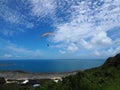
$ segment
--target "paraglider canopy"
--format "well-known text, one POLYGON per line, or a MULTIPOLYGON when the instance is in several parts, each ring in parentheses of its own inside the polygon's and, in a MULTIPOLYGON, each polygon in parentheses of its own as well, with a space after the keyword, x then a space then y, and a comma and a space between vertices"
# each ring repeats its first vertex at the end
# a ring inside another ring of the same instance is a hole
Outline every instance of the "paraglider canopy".
MULTIPOLYGON (((55 34, 51 32, 47 32, 43 34, 42 33, 41 37, 45 37, 50 35, 51 36, 55 36, 55 34)), ((48 47, 51 45, 47 44, 47 48, 48 47)))
POLYGON ((54 36, 56 35, 50 32, 47 32, 43 34, 42 33, 41 37, 45 37, 49 35, 54 36))

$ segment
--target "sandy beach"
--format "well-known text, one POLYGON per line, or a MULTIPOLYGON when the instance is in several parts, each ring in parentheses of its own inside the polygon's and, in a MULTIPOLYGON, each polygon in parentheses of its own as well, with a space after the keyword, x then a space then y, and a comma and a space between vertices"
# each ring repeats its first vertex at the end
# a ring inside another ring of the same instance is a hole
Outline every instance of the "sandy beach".
POLYGON ((71 75, 73 75, 77 73, 75 72, 70 72, 56 73, 31 73, 16 71, 0 71, 0 77, 3 77, 7 79, 13 79, 17 80, 30 79, 51 79, 57 77, 62 77, 60 78, 65 77, 71 75))

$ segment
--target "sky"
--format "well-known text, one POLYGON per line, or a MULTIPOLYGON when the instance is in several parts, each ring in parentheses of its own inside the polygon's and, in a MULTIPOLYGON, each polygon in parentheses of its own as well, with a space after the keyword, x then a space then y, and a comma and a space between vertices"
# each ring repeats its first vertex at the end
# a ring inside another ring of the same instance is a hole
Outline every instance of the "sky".
POLYGON ((120 53, 120 0, 0 0, 0 59, 72 59, 89 58, 106 58, 110 56, 112 56, 118 53, 120 53), (42 34, 47 33, 47 31, 55 35, 48 35, 44 37, 41 37, 42 34))

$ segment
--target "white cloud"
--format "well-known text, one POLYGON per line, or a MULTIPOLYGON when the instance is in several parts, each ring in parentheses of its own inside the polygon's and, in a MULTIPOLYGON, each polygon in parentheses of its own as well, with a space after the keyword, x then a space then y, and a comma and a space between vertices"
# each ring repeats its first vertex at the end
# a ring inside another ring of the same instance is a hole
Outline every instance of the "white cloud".
MULTIPOLYGON (((1 17, 6 21, 10 22, 11 23, 16 23, 16 24, 20 23, 20 19, 19 21, 20 17, 20 14, 19 14, 15 11, 9 8, 6 4, 5 2, 5 4, 1 3, 0 4, 0 17, 1 17)), ((4 2, 4 1, 3 0, 3 2, 4 2)))
POLYGON ((0 49, 1 53, 0 54, 5 53, 3 57, 5 58, 6 57, 10 58, 8 57, 17 58, 38 58, 42 56, 40 55, 42 55, 40 50, 39 49, 35 50, 31 50, 24 47, 20 46, 14 44, 9 41, 3 40, 5 39, 0 39, 0 43, 1 41, 0 45, 0 49))
POLYGON ((56 4, 55 0, 29 0, 31 4, 30 8, 31 7, 32 14, 36 16, 41 18, 42 17, 49 16, 53 16, 54 12, 55 13, 56 6, 55 2, 56 4))
POLYGON ((67 52, 62 50, 61 50, 59 51, 61 54, 65 54, 67 52))
POLYGON ((12 36, 15 32, 12 30, 1 30, 0 33, 1 33, 6 36, 12 36))
POLYGON ((100 54, 97 50, 95 52, 94 50, 94 54, 97 56, 100 56, 100 54))
POLYGON ((40 50, 31 50, 24 48, 14 45, 12 45, 8 46, 10 45, 6 46, 6 49, 12 51, 14 53, 18 54, 20 56, 31 58, 33 58, 34 56, 34 58, 42 56, 41 55, 41 54, 40 50))
POLYGON ((97 34, 95 34, 91 41, 92 43, 97 45, 99 45, 97 46, 102 45, 102 46, 112 44, 112 42, 111 38, 108 37, 106 33, 107 32, 102 32, 104 31, 100 32, 97 34))
POLYGON ((82 38, 80 42, 81 44, 85 49, 89 49, 93 48, 93 47, 91 43, 86 41, 83 39, 82 38))
POLYGON ((98 51, 95 51, 95 54, 97 54, 98 52, 99 56, 107 56, 107 57, 116 55, 116 54, 120 53, 120 46, 113 48, 112 46, 110 49, 98 51))
POLYGON ((2 34, 5 36, 12 36, 20 32, 25 32, 25 30, 19 28, 11 29, 7 28, 9 29, 1 29, 0 32, 2 34))
MULTIPOLYGON (((118 0, 111 1, 105 0, 94 1, 94 2, 86 0, 87 1, 81 1, 76 4, 71 4, 71 5, 69 9, 71 12, 71 19, 67 22, 61 24, 57 24, 56 27, 57 28, 55 32, 54 33, 56 34, 54 38, 53 36, 53 42, 56 43, 61 43, 62 47, 59 47, 66 51, 68 51, 66 50, 72 51, 80 49, 86 50, 91 49, 90 53, 91 52, 95 49, 98 49, 99 51, 108 47, 110 48, 113 44, 113 43, 112 39, 108 36, 107 37, 107 32, 115 27, 120 27, 120 4, 119 6, 120 1, 118 0), (71 44, 75 44, 72 46, 71 48, 71 44), (100 46, 102 47, 97 47, 100 46), (85 48, 82 48, 83 47, 85 48)), ((98 51, 97 50, 97 55, 98 55, 98 51)))
POLYGON ((11 58, 13 56, 10 54, 4 54, 4 56, 2 57, 7 58, 11 58))
MULTIPOLYGON (((10 3, 12 2, 8 0, 4 0, 0 2, 0 18, 2 18, 2 20, 5 20, 1 22, 5 22, 9 24, 10 25, 5 24, 8 26, 5 27, 1 26, 4 28, 1 28, 0 32, 3 32, 4 35, 11 35, 17 32, 21 32, 21 28, 17 26, 23 26, 30 29, 31 28, 35 27, 34 26, 33 22, 28 21, 28 17, 22 13, 18 11, 17 10, 15 6, 14 9, 9 6, 9 2, 10 3)), ((17 8, 21 8, 22 6, 21 4, 21 7, 17 7, 17 8)))
POLYGON ((67 49, 69 51, 73 52, 78 50, 78 47, 73 43, 69 45, 67 49))

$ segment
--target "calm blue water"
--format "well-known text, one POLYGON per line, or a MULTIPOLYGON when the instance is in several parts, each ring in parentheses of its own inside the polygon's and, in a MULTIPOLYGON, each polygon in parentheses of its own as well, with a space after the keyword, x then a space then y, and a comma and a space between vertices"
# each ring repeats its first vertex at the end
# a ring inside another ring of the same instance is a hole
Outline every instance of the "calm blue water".
POLYGON ((99 60, 101 59, 97 60, 98 59, 94 60, 96 59, 90 60, 90 59, 70 60, 66 60, 68 59, 64 60, 63 59, 61 60, 0 60, 0 70, 12 70, 10 71, 16 70, 20 70, 28 72, 44 73, 48 73, 53 72, 51 73, 58 72, 69 72, 77 70, 82 70, 95 67, 99 66, 103 64, 105 60, 99 60))

